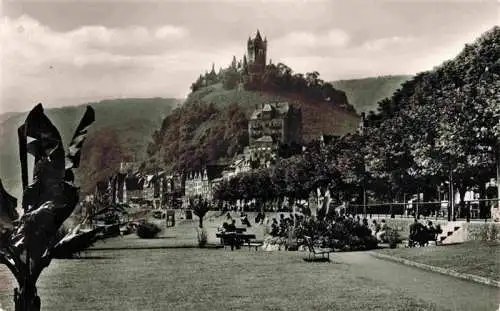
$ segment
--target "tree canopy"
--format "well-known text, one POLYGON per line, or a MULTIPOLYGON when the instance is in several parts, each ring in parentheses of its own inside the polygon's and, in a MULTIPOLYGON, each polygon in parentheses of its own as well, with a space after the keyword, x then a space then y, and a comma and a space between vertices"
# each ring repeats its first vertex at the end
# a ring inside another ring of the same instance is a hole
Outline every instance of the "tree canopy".
MULTIPOLYGON (((456 58, 446 62, 430 71, 421 73, 405 83, 391 97, 379 101, 377 112, 369 114, 359 132, 334 139, 322 147, 313 144, 301 155, 283 159, 272 169, 250 173, 242 177, 238 176, 218 186, 215 197, 222 200, 250 199, 268 200, 274 197, 305 198, 318 188, 329 188, 341 200, 361 202, 360 190, 366 188, 374 200, 398 199, 404 193, 422 193, 432 196, 437 188, 453 174, 455 183, 463 194, 468 187, 485 183, 495 175, 495 167, 500 163, 500 27, 493 27, 472 44, 468 44, 456 58), (265 183, 266 192, 256 191, 253 187, 265 183)), ((311 75, 305 79, 314 85, 315 76, 311 75)))

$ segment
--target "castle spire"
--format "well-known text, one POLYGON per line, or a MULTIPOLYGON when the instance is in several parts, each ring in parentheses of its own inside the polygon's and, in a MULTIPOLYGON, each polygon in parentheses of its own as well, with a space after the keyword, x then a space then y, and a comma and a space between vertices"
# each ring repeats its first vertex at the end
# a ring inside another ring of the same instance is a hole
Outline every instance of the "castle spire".
POLYGON ((258 40, 262 40, 261 35, 259 29, 257 29, 257 31, 255 39, 258 40))

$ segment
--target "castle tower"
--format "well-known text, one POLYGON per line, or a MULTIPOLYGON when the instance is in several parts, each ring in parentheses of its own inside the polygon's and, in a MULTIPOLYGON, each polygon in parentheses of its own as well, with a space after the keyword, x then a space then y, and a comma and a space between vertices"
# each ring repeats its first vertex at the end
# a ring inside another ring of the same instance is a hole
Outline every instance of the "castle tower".
POLYGON ((237 61, 235 56, 234 55, 231 63, 231 67, 234 69, 238 68, 237 67, 237 61))
POLYGON ((258 29, 256 35, 254 39, 249 38, 247 43, 247 47, 248 63, 250 71, 255 74, 264 72, 266 64, 267 50, 267 37, 263 40, 258 29))

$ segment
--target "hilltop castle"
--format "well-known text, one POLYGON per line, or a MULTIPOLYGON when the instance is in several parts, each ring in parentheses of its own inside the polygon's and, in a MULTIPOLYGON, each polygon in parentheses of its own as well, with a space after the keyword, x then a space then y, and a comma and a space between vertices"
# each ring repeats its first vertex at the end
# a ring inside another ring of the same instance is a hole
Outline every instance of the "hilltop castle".
POLYGON ((266 69, 267 55, 267 38, 263 37, 258 29, 254 38, 249 37, 247 43, 247 51, 242 60, 238 61, 235 56, 227 69, 218 68, 218 74, 215 69, 215 64, 213 63, 210 72, 206 71, 204 75, 200 75, 195 83, 192 83, 191 90, 195 91, 200 88, 218 83, 223 83, 225 88, 229 89, 236 87, 240 84, 257 83, 261 80, 264 75, 266 69))

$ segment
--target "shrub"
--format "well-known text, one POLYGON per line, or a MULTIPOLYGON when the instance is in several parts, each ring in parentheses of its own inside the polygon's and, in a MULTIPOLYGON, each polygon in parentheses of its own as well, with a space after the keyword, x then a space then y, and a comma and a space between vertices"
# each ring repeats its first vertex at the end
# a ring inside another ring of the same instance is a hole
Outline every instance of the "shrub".
POLYGON ((377 238, 374 236, 367 236, 362 238, 363 242, 363 245, 365 250, 369 250, 377 248, 378 242, 377 238))
POLYGON ((140 238, 147 239, 155 238, 161 230, 158 226, 152 223, 140 223, 137 229, 137 234, 140 238))
POLYGON ((396 229, 389 228, 386 230, 386 234, 385 238, 389 244, 390 248, 396 248, 397 244, 401 242, 402 240, 398 230, 396 229))
POLYGON ((491 224, 490 224, 488 232, 489 238, 489 240, 494 241, 496 241, 498 237, 499 231, 497 226, 493 223, 491 224))
POLYGON ((486 223, 485 225, 482 225, 479 233, 479 237, 481 241, 488 241, 489 237, 489 227, 486 223))
POLYGON ((197 235, 198 245, 200 248, 204 248, 206 246, 208 238, 207 233, 205 229, 202 229, 197 231, 197 235))

